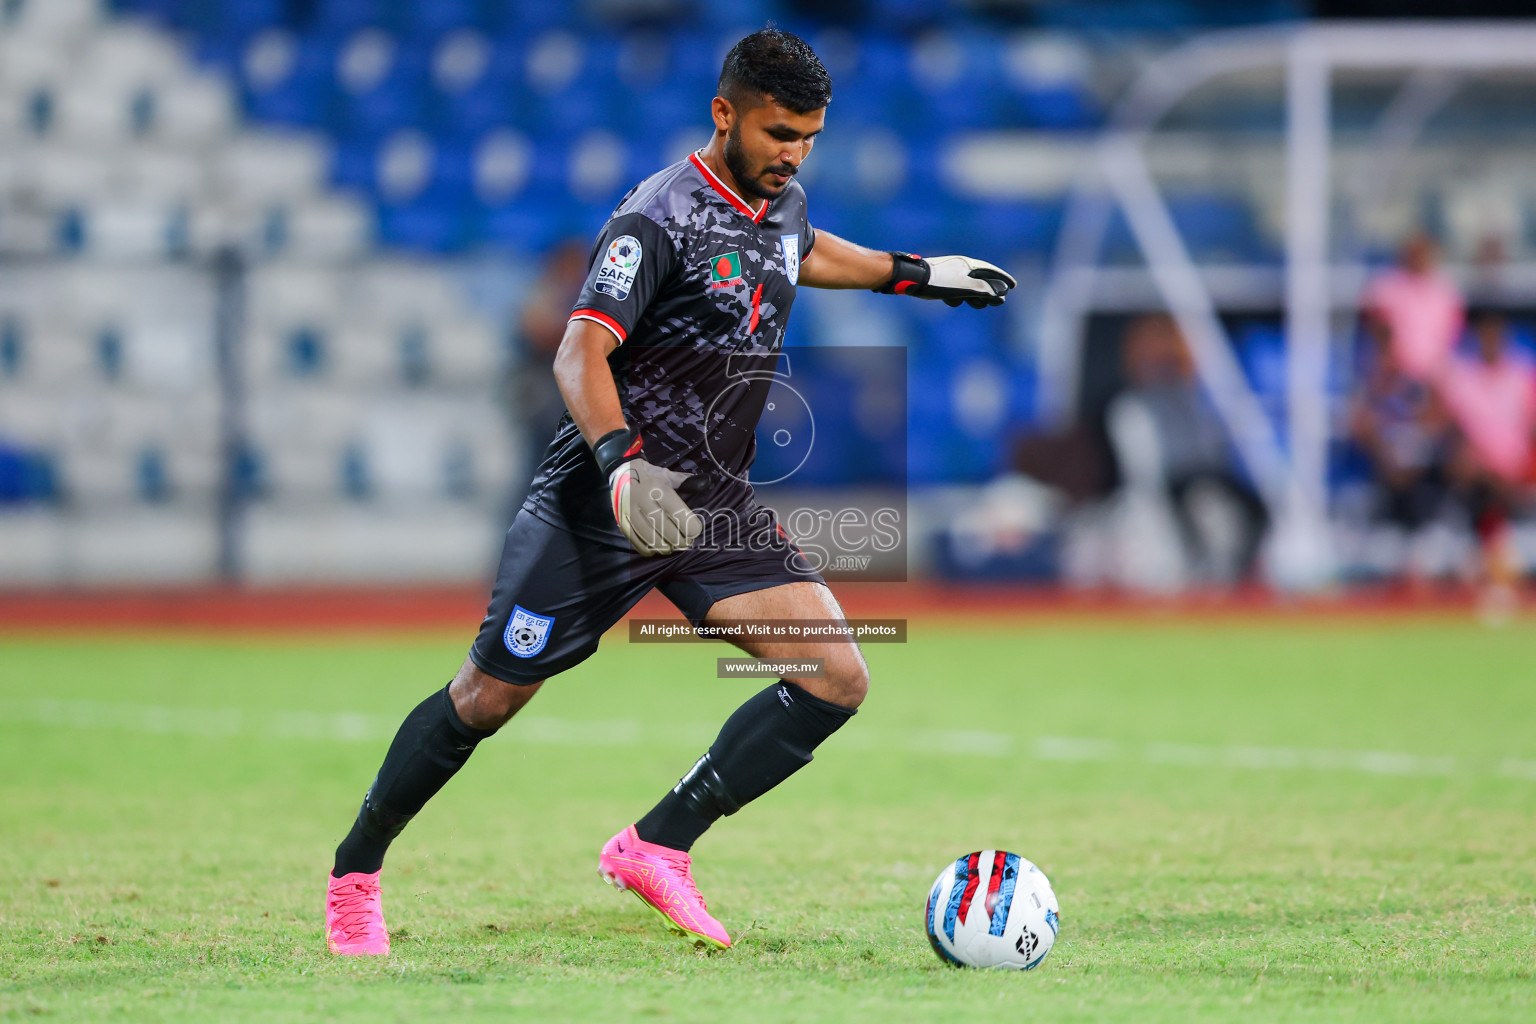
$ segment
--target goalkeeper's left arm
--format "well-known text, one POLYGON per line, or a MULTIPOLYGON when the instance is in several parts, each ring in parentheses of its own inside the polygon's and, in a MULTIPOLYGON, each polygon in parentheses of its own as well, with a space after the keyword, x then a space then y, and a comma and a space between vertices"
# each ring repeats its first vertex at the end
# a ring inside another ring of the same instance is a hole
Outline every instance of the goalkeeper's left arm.
POLYGON ((1002 304, 1017 281, 1008 273, 985 261, 963 256, 941 256, 924 259, 914 254, 871 250, 818 230, 813 249, 802 262, 799 283, 816 288, 867 288, 884 293, 942 300, 954 307, 964 302, 976 308, 1002 304))

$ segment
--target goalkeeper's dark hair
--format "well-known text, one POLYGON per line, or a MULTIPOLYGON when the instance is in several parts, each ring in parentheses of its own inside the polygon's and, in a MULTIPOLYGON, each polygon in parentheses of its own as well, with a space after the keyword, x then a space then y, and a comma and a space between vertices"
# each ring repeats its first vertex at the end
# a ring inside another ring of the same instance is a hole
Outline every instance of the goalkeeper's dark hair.
POLYGON ((797 113, 805 113, 827 107, 833 93, 830 75, 812 49, 803 39, 770 26, 738 40, 726 56, 718 84, 718 93, 738 108, 749 107, 760 101, 758 96, 770 96, 779 104, 797 113))

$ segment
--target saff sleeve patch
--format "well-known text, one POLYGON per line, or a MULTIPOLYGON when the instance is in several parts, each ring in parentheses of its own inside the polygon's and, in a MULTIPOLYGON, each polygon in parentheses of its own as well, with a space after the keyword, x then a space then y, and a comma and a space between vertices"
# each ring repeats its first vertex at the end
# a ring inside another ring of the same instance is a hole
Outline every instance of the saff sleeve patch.
POLYGON ((618 300, 626 299, 634 284, 643 255, 643 249, 639 240, 631 235, 625 235, 613 240, 605 254, 594 286, 597 291, 618 300))

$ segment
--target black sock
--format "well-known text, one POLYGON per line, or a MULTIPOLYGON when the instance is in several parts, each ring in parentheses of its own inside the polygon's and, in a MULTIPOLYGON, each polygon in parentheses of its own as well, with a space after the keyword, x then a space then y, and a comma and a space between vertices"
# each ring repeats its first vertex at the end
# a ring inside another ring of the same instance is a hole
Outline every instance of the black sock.
POLYGON ((781 680, 755 695, 730 716, 711 748, 661 801, 635 825, 641 840, 685 851, 723 814, 729 814, 776 786, 812 759, 812 750, 845 723, 857 710, 820 699, 791 682, 781 680))
POLYGON ((391 744, 349 834, 337 848, 333 873, 336 877, 355 872, 373 873, 379 870, 389 844, 424 805, 466 762, 479 741, 495 732, 472 729, 460 719, 446 687, 428 697, 407 716, 391 744))

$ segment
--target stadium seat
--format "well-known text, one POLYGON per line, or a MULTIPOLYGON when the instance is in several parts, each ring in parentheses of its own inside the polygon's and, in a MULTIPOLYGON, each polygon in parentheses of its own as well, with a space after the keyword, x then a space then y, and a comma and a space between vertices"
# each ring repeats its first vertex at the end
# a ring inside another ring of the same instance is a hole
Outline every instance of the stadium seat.
POLYGON ((202 198, 209 189, 207 166, 200 156, 183 148, 157 145, 139 145, 121 151, 122 187, 130 194, 144 201, 171 206, 190 203, 202 198))
POLYGON ((474 195, 482 204, 495 205, 505 202, 519 194, 529 182, 536 153, 524 135, 511 129, 497 129, 478 137, 469 155, 471 162, 471 183, 474 195))
POLYGON ((429 192, 419 199, 399 204, 384 204, 379 209, 378 236, 383 243, 422 251, 440 253, 452 251, 464 245, 471 229, 469 207, 460 196, 429 192))
POLYGON ((10 32, 40 40, 56 39, 79 35, 96 23, 102 12, 98 0, 8 0, 0 9, 4 21, 0 23, 10 32))
POLYGON ((484 15, 490 25, 506 36, 529 38, 554 29, 565 29, 580 24, 582 9, 574 5, 557 3, 530 3, 523 0, 485 0, 484 15))
POLYGON ((399 322, 446 319, 463 314, 466 295, 456 280, 429 261, 413 258, 377 258, 357 268, 344 283, 347 304, 351 307, 371 310, 377 316, 399 322))
POLYGON ((550 93, 534 92, 515 113, 513 125, 538 137, 564 138, 576 133, 599 127, 611 128, 621 126, 623 108, 620 97, 604 84, 580 79, 570 85, 550 93))
POLYGON ((325 179, 329 155, 324 145, 313 137, 284 133, 257 133, 247 132, 218 151, 215 166, 216 182, 231 195, 247 202, 271 201, 282 202, 303 199, 317 194, 325 179))
POLYGON ((541 252, 569 233, 565 208, 556 195, 549 192, 526 192, 507 202, 481 207, 473 228, 474 237, 485 244, 515 253, 541 252))
POLYGON ((1205 194, 1170 195, 1167 199, 1169 211, 1187 247, 1196 259, 1242 262, 1264 260, 1267 256, 1272 258, 1261 240, 1249 205, 1242 198, 1205 194))
POLYGON ((999 110, 1008 123, 1043 129, 1070 130, 1092 127, 1102 119, 1101 105, 1094 92, 1092 80, 1093 66, 1091 55, 1078 41, 1058 34, 1029 33, 1019 35, 1006 43, 1000 55, 1001 78, 1008 88, 1008 99, 999 110))
POLYGON ((346 197, 328 197, 301 202, 283 209, 284 225, 282 252, 303 259, 333 260, 357 258, 366 255, 375 241, 374 212, 358 200, 346 197))
POLYGON ((979 202, 970 205, 966 217, 966 231, 978 253, 989 260, 1004 263, 1018 253, 1048 254, 1053 247, 1062 212, 1060 203, 1043 201, 1021 201, 1017 202, 979 202))
POLYGON ((456 28, 482 25, 484 21, 480 0, 431 0, 431 2, 407 2, 401 5, 396 19, 403 33, 414 38, 432 38, 456 28))
POLYGON ((234 104, 230 87, 223 79, 209 75, 196 75, 161 84, 151 93, 153 116, 147 132, 162 141, 209 143, 228 135, 234 129, 234 104))
POLYGON ((330 108, 335 88, 333 74, 335 47, 333 39, 313 36, 294 37, 284 31, 272 30, 256 35, 242 48, 241 69, 247 113, 255 120, 280 124, 315 126, 322 124, 330 108))
POLYGON ((527 99, 517 78, 500 71, 487 73, 477 82, 460 91, 448 92, 437 91, 430 96, 427 121, 439 137, 458 141, 475 140, 491 130, 512 126, 522 121, 525 130, 528 119, 526 111, 527 99))
POLYGON ((316 0, 313 26, 320 31, 336 34, 354 31, 359 29, 385 27, 390 23, 390 0, 316 0))
POLYGON ((419 44, 430 48, 430 78, 434 89, 443 94, 458 93, 477 84, 490 71, 495 51, 493 44, 482 32, 471 28, 460 28, 448 32, 430 42, 424 40, 419 44))
POLYGON ((111 260, 120 259, 153 259, 166 256, 170 252, 173 212, 170 208, 150 204, 101 202, 82 210, 82 250, 93 257, 111 260))

